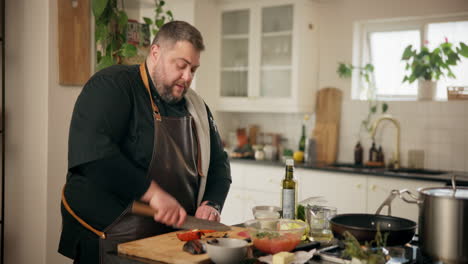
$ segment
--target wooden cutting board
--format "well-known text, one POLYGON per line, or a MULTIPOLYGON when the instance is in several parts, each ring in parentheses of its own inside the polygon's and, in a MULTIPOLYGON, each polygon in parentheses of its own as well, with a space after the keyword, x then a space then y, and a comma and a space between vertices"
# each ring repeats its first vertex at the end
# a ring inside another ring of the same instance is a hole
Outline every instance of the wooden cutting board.
POLYGON ((90 0, 67 0, 57 0, 58 6, 58 39, 59 61, 59 83, 62 85, 84 85, 89 78, 91 70, 91 44, 90 39, 91 29, 90 24, 91 20, 90 13, 90 0))
POLYGON ((317 161, 329 164, 333 163, 336 161, 338 149, 339 127, 341 116, 342 93, 339 89, 333 88, 323 88, 317 92, 316 115, 316 122, 313 135, 316 141, 316 149, 317 161))
MULTIPOLYGON (((193 255, 183 251, 183 246, 185 242, 181 241, 177 238, 176 233, 182 233, 188 231, 178 231, 169 233, 134 241, 123 243, 118 245, 118 253, 147 259, 159 261, 167 263, 184 264, 212 263, 207 253, 199 255, 193 255)), ((240 231, 246 231, 246 228, 236 227, 231 227, 232 230, 225 232, 219 232, 207 234, 206 236, 221 236, 225 233, 227 233, 230 238, 239 238, 243 239, 245 238, 237 235, 240 231)))

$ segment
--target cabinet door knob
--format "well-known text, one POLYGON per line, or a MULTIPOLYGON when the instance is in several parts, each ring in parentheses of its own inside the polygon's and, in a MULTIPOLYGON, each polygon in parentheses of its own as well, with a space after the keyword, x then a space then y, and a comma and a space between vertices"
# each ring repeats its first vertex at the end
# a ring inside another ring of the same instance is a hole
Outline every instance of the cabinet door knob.
POLYGON ((362 185, 363 184, 358 184, 357 183, 356 188, 361 189, 362 185))
POLYGON ((378 187, 374 184, 373 183, 370 187, 371 192, 372 191, 375 191, 377 188, 378 187))

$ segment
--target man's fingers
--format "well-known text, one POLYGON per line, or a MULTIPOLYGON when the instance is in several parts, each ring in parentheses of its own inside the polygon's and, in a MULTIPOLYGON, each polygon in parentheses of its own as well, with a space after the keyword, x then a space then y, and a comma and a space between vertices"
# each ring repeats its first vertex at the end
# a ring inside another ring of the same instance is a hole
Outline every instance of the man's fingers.
POLYGON ((185 210, 182 208, 180 208, 179 211, 179 216, 178 221, 176 225, 178 227, 180 227, 185 221, 187 215, 185 210))

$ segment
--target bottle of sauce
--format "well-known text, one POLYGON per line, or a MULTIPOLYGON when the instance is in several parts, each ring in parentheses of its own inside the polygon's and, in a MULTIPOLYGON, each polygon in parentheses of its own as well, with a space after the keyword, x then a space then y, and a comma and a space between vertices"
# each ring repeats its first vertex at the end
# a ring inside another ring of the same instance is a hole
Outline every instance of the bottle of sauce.
POLYGON ((372 145, 369 151, 369 161, 372 162, 376 162, 377 160, 377 149, 375 145, 375 142, 372 142, 372 145))
POLYGON ((383 163, 384 163, 384 154, 382 148, 382 146, 379 146, 377 153, 377 161, 383 163))
POLYGON ((286 167, 285 176, 282 182, 282 195, 281 199, 282 211, 282 217, 285 219, 295 219, 296 213, 297 189, 297 184, 294 178, 293 171, 294 173, 294 163, 293 159, 286 159, 286 167))
POLYGON ((361 145, 360 141, 358 141, 354 149, 354 164, 357 165, 363 165, 363 149, 361 145))
POLYGON ((305 128, 305 124, 302 124, 302 133, 300 138, 298 150, 303 152, 305 151, 306 141, 305 128))

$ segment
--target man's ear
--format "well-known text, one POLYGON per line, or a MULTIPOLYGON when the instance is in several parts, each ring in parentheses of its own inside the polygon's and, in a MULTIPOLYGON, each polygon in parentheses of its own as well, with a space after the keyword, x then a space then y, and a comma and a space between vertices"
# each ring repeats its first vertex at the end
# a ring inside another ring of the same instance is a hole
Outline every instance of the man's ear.
POLYGON ((150 46, 150 57, 152 61, 152 62, 156 64, 159 59, 161 52, 161 47, 159 45, 155 44, 150 46))

